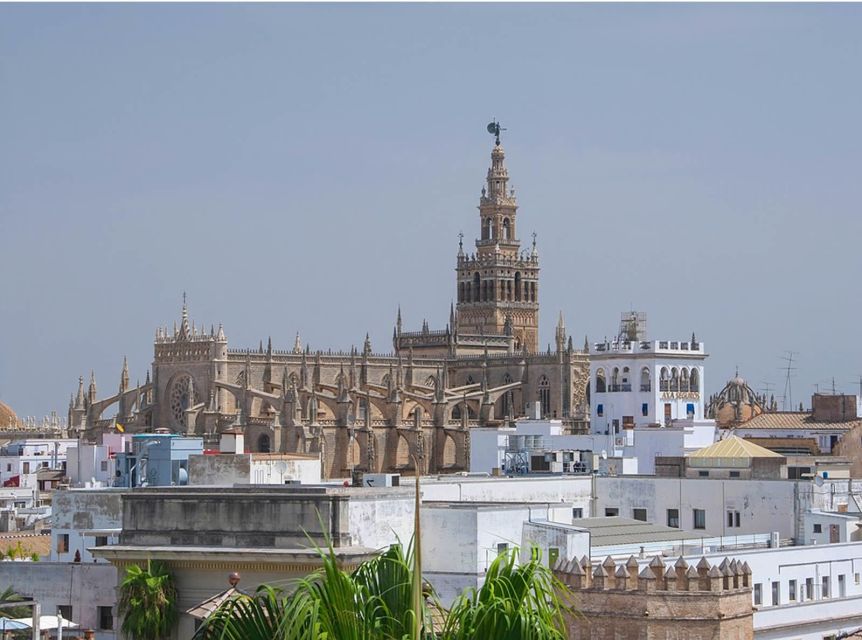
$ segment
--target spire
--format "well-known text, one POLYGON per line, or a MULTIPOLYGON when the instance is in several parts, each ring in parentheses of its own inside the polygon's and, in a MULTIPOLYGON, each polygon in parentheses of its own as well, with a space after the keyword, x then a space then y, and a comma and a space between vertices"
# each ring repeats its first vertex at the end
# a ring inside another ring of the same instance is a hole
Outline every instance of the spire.
POLYGON ((532 246, 530 255, 531 259, 536 260, 538 259, 538 254, 536 242, 537 235, 534 231, 532 234, 532 246))
POLYGON ((77 394, 75 402, 75 409, 84 409, 84 380, 83 376, 79 376, 79 385, 77 394))
POLYGON ((123 393, 128 390, 129 386, 129 374, 128 370, 127 359, 124 355, 123 365, 120 378, 119 392, 123 393))
POLYGON ((560 311, 555 335, 557 352, 560 353, 564 351, 567 337, 565 323, 562 311, 560 311))
POLYGON ((370 355, 372 352, 370 337, 369 333, 366 333, 363 349, 363 355, 370 355))
POLYGON ((401 309, 399 304, 397 312, 396 327, 396 332, 399 336, 400 335, 402 331, 402 322, 401 309))
POLYGON ((189 316, 185 291, 183 294, 183 303, 181 317, 181 322, 178 336, 180 339, 187 340, 191 334, 189 322, 189 316))
POLYGON ((450 300, 450 308, 449 325, 452 332, 456 332, 456 316, 454 307, 454 303, 450 300))
POLYGON ((300 354, 303 352, 301 339, 299 331, 297 331, 294 344, 293 351, 294 354, 300 354))
POLYGON ((584 345, 583 349, 585 353, 588 353, 589 351, 589 345, 588 336, 586 335, 585 334, 584 345))
POLYGON ((268 337, 267 350, 267 355, 270 360, 271 360, 273 355, 272 344, 271 336, 268 337))
MULTIPOLYGON (((458 237, 459 235, 459 248, 457 256, 462 259, 465 255, 463 248, 463 239, 464 235, 463 232, 459 232, 458 237)), ((484 186, 482 190, 482 195, 485 196, 485 191, 484 186)))
POLYGON ((223 342, 227 339, 223 330, 223 326, 220 322, 216 336, 216 339, 221 342, 223 342))
POLYGON ((97 397, 97 390, 95 378, 94 371, 91 370, 91 374, 89 386, 88 391, 88 399, 90 404, 92 404, 96 401, 97 397))

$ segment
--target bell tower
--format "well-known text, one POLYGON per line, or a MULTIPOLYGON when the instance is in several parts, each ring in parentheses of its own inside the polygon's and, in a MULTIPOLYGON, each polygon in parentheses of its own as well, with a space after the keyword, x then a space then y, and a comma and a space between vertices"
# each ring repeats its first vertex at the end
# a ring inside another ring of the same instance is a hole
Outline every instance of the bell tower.
POLYGON ((505 164, 505 152, 500 143, 500 125, 493 121, 487 128, 496 138, 491 154, 491 165, 487 172, 486 185, 482 188, 479 206, 480 234, 475 242, 476 252, 468 254, 464 251, 462 237, 457 258, 457 331, 461 334, 505 335, 510 330, 514 338, 516 350, 538 351, 538 285, 539 267, 535 236, 530 251, 522 250, 516 231, 518 206, 505 164))

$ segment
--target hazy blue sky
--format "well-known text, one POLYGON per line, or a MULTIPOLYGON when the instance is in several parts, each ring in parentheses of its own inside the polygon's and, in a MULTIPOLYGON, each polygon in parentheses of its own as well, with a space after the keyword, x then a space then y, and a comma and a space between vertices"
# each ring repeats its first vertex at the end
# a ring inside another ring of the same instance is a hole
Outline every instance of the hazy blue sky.
POLYGON ((284 5, 158 5, 1 5, 0 27, 0 397, 23 415, 65 410, 79 375, 94 369, 102 395, 116 390, 123 354, 128 355, 132 380, 146 376, 155 328, 178 319, 184 289, 196 322, 223 323, 232 347, 254 346, 271 334, 276 348, 290 348, 296 330, 314 347, 350 348, 370 331, 374 348, 388 349, 398 303, 407 326, 444 325, 453 294, 458 231, 477 236, 477 205, 492 142, 484 127, 493 115, 504 123, 508 166, 520 201, 519 234, 524 241, 536 230, 542 264, 542 344, 550 342, 559 309, 577 343, 616 333, 620 310, 646 310, 653 338, 697 335, 708 346, 707 389, 715 392, 738 368, 758 388, 767 380, 783 390, 780 355, 789 348, 800 353, 792 392, 795 404, 834 376, 838 389, 859 391, 860 266, 862 8, 858 5, 284 5))

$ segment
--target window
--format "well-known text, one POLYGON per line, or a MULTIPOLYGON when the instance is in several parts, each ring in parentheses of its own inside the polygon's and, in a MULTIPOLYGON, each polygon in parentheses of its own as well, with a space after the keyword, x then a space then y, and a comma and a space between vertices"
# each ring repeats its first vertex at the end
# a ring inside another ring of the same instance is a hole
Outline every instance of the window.
POLYGON ((822 576, 821 597, 823 598, 830 598, 830 576, 822 576))
POLYGON ((99 630, 105 630, 109 631, 114 629, 114 625, 112 607, 108 606, 99 606, 97 609, 99 625, 99 630))
POLYGON ((30 472, 30 463, 28 462, 24 462, 23 465, 22 473, 25 474, 29 474, 30 472))
POLYGON ((71 605, 59 605, 58 608, 59 615, 65 620, 72 620, 73 610, 71 605))
POLYGON ((69 534, 59 534, 57 540, 57 553, 65 553, 69 551, 69 534))
POLYGON ((646 417, 649 413, 649 407, 648 403, 642 403, 642 416, 646 417))
POLYGON ((573 519, 579 519, 583 518, 583 509, 581 508, 573 508, 572 513, 573 511, 572 515, 573 519))
POLYGON ((634 508, 633 511, 633 519, 646 522, 647 520, 647 510, 644 508, 634 508))
POLYGON ((687 417, 690 419, 694 417, 695 413, 695 405, 692 403, 687 403, 686 407, 687 417))
POLYGON ((837 576, 838 584, 838 588, 839 594, 837 595, 841 598, 847 597, 846 596, 845 574, 841 574, 837 576))
POLYGON ((103 546, 107 546, 108 544, 108 537, 106 536, 96 536, 95 539, 95 546, 98 547, 103 546))
POLYGON ((854 581, 856 585, 859 585, 860 583, 860 579, 862 579, 862 576, 860 576, 860 573, 855 573, 854 576, 854 581))
POLYGON ((709 471, 707 470, 701 470, 698 472, 698 476, 701 477, 709 477, 709 471))
POLYGON ((108 468, 108 462, 107 460, 103 460, 100 464, 100 468, 102 472, 107 472, 108 468))
POLYGON ((757 606, 762 604, 762 586, 759 582, 754 585, 754 593, 753 591, 754 598, 754 604, 757 606))
POLYGON ((497 546, 497 555, 501 555, 507 552, 508 550, 508 543, 498 543, 497 546))
POLYGON ((740 472, 738 471, 729 471, 729 477, 732 478, 739 478, 740 476, 740 472))
POLYGON ((706 529, 706 514, 705 510, 701 509, 693 509, 693 523, 694 529, 706 529))
POLYGON ((797 580, 790 580, 788 584, 788 597, 790 601, 796 601, 797 597, 797 580))
POLYGON ((814 583, 813 578, 807 578, 805 585, 805 600, 812 600, 814 597, 814 583))
POLYGON ((813 525, 813 533, 822 533, 822 525, 819 523, 817 523, 813 525))
POLYGON ((599 417, 603 417, 603 404, 598 404, 597 407, 597 416, 599 417))
POLYGON ((667 509, 667 527, 679 528, 679 509, 667 509))
POLYGON ((555 566, 559 558, 559 548, 553 547, 549 547, 548 552, 548 566, 552 568, 555 566))
POLYGON ((780 582, 776 581, 772 581, 772 592, 771 594, 772 598, 771 600, 772 606, 778 606, 780 603, 780 582))
POLYGON ((12 468, 11 462, 10 464, 7 464, 7 472, 11 472, 12 468))
POLYGON ((615 507, 608 507, 610 508, 605 508, 605 517, 615 517, 619 515, 619 509, 615 507))
POLYGON ((730 528, 736 528, 740 527, 740 513, 737 511, 727 511, 727 526, 730 528))
POLYGON ((539 400, 541 404, 543 416, 548 416, 551 412, 550 387, 550 383, 547 377, 543 375, 538 382, 539 400))

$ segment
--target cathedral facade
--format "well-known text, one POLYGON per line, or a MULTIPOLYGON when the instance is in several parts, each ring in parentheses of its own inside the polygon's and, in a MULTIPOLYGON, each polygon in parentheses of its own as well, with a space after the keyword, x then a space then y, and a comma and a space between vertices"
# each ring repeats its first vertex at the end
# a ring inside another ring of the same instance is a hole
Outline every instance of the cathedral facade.
POLYGON ((559 418, 572 430, 582 430, 588 418, 587 393, 589 366, 587 351, 574 349, 561 315, 556 329, 555 348, 539 349, 539 260, 534 233, 529 248, 523 249, 517 235, 518 207, 505 164, 505 154, 498 138, 491 154, 491 163, 479 203, 479 232, 474 251, 466 252, 461 239, 456 260, 456 300, 444 329, 431 330, 425 322, 418 331, 404 331, 399 308, 390 351, 375 352, 367 335, 363 346, 347 352, 304 348, 298 335, 291 350, 274 349, 271 340, 252 349, 231 349, 223 328, 200 329, 190 319, 185 300, 179 324, 156 331, 152 368, 143 384, 130 385, 128 367, 124 361, 117 393, 100 398, 93 375, 86 390, 82 377, 69 405, 69 429, 93 441, 120 423, 129 433, 161 429, 203 437, 207 446, 217 447, 221 432, 240 429, 251 452, 320 453, 325 477, 349 477, 353 471, 422 474, 469 470, 471 427, 494 426, 525 415, 559 418))

